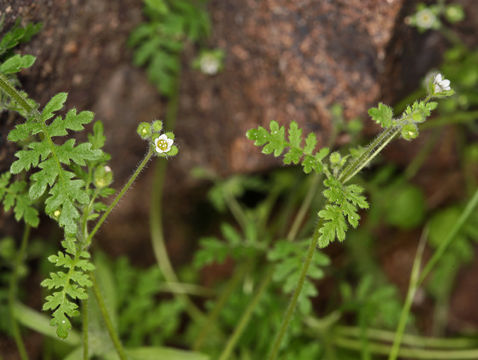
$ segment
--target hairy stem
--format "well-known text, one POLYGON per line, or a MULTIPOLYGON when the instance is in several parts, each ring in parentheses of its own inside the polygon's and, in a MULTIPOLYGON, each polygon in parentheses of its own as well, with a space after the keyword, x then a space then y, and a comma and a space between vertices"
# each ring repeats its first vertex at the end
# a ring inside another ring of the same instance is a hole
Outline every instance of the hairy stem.
POLYGON ((320 219, 310 243, 309 247, 307 251, 305 260, 301 270, 300 276, 296 287, 284 316, 283 321, 279 330, 276 335, 275 339, 273 342, 268 359, 271 360, 275 360, 278 356, 284 335, 285 335, 290 322, 293 316, 298 299, 305 281, 310 264, 315 253, 320 235, 319 230, 323 221, 324 220, 320 219))
POLYGON ((360 170, 370 163, 383 149, 383 148, 387 146, 400 131, 400 127, 396 126, 393 126, 386 129, 382 132, 370 143, 362 154, 346 166, 339 176, 338 180, 345 183, 355 176, 360 170))
POLYGON ((428 234, 428 230, 426 227, 422 234, 415 257, 410 277, 409 287, 407 293, 405 303, 402 309, 400 316, 391 351, 388 360, 395 360, 398 356, 402 339, 412 303, 419 286, 419 281, 421 262, 428 234))
MULTIPOLYGON (((0 89, 4 92, 10 97, 19 105, 24 109, 27 114, 29 114, 35 111, 38 112, 35 108, 34 108, 27 102, 25 98, 10 82, 6 76, 0 73, 0 89)), ((39 112, 38 114, 39 117, 39 112)))
POLYGON ((14 261, 13 268, 13 272, 10 277, 8 297, 8 306, 10 318, 11 326, 12 333, 20 356, 21 360, 28 360, 28 354, 25 347, 21 334, 20 329, 15 317, 15 312, 14 308, 17 294, 19 269, 23 262, 25 255, 29 237, 30 231, 30 226, 25 223, 25 227, 21 243, 20 248, 16 254, 14 261))
POLYGON ((254 310, 258 303, 263 293, 269 284, 272 276, 272 271, 269 269, 259 285, 258 289, 253 298, 240 318, 239 322, 230 338, 229 338, 225 347, 218 360, 225 360, 229 358, 233 350, 250 320, 254 310))
POLYGON ((94 274, 91 274, 91 278, 93 285, 92 287, 94 295, 98 305, 109 335, 113 343, 115 349, 120 359, 121 360, 128 360, 124 350, 117 333, 114 328, 110 317, 108 313, 102 296, 95 277, 94 274))
POLYGON ((86 240, 86 245, 90 244, 92 239, 103 223, 111 212, 134 182, 140 173, 147 164, 151 158, 153 154, 153 148, 150 146, 148 151, 145 157, 135 171, 128 181, 117 195, 113 201, 108 207, 91 232, 86 240))

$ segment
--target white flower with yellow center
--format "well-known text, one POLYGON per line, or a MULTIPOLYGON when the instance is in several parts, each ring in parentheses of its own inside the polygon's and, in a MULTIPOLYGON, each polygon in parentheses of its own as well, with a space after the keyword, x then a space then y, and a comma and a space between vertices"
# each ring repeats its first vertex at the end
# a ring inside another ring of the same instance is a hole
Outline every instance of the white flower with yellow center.
POLYGON ((438 73, 440 74, 435 75, 433 82, 434 84, 434 89, 435 93, 439 93, 445 91, 451 90, 450 84, 450 80, 445 79, 442 75, 442 74, 438 73))
POLYGON ((430 29, 434 27, 437 21, 437 18, 435 14, 430 10, 426 8, 425 8, 416 13, 415 17, 417 26, 426 29, 430 29))
POLYGON ((155 148, 156 152, 160 153, 166 153, 170 151, 173 144, 174 140, 167 137, 166 134, 163 134, 154 140, 155 148))

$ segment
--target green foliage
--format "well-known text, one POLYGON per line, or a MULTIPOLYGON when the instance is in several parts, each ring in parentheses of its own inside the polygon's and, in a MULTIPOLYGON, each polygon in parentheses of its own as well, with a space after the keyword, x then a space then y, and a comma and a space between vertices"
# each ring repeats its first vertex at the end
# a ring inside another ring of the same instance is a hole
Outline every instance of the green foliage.
MULTIPOLYGON (((12 49, 20 44, 25 43, 30 41, 32 37, 40 31, 42 27, 41 23, 34 24, 32 23, 27 23, 23 28, 20 24, 20 19, 18 19, 13 27, 8 30, 2 37, 0 41, 0 59, 4 60, 10 56, 12 49)), ((0 32, 3 28, 3 21, 0 21, 0 32)))
POLYGON ((373 120, 384 128, 389 128, 392 124, 393 114, 393 110, 389 106, 382 104, 384 103, 379 103, 378 107, 376 108, 370 108, 368 112, 372 119, 373 120))
POLYGON ((347 312, 351 311, 356 313, 358 322, 361 327, 365 329, 369 327, 380 326, 384 326, 388 328, 393 328, 398 322, 401 306, 397 289, 394 285, 384 284, 372 274, 367 274, 361 278, 355 290, 347 283, 342 283, 340 288, 343 304, 342 310, 347 312))
POLYGON ((90 199, 88 192, 84 188, 85 184, 83 180, 75 178, 75 174, 63 166, 75 164, 83 167, 89 162, 99 160, 103 154, 101 150, 92 148, 93 144, 86 142, 75 146, 76 141, 72 139, 68 140, 61 145, 53 142, 52 138, 67 135, 69 130, 78 131, 84 129, 83 125, 90 123, 93 119, 93 113, 84 111, 77 114, 76 110, 70 110, 64 118, 57 116, 51 123, 46 122, 53 117, 55 112, 61 109, 67 97, 66 93, 59 93, 50 100, 38 117, 31 117, 24 123, 18 125, 9 133, 8 140, 13 141, 23 141, 38 134, 42 134, 43 139, 39 141, 32 141, 28 144, 27 149, 18 151, 15 155, 18 159, 11 165, 10 172, 15 174, 35 168, 41 169, 30 176, 31 185, 29 189, 30 198, 34 200, 39 198, 47 191, 47 196, 45 200, 45 212, 57 220, 60 226, 64 228, 67 234, 77 234, 77 223, 81 213, 78 209, 89 203, 90 199))
POLYGON ((250 230, 249 235, 244 239, 230 224, 224 223, 221 226, 221 231, 225 241, 222 241, 215 237, 207 237, 200 239, 200 248, 195 254, 194 265, 199 268, 214 263, 223 263, 226 258, 230 257, 236 260, 245 260, 252 257, 255 253, 264 251, 264 247, 258 243, 255 235, 250 230))
MULTIPOLYGON (((443 255, 434 272, 431 280, 428 284, 428 288, 435 297, 439 297, 445 295, 450 290, 449 286, 453 286, 455 277, 460 267, 471 262, 474 255, 474 245, 478 240, 478 216, 476 211, 465 224, 461 231, 456 236, 443 255)), ((439 211, 433 215, 428 224, 429 228, 429 243, 434 248, 438 248, 442 242, 445 234, 450 230, 457 221, 461 213, 461 209, 457 207, 450 207, 439 211)))
POLYGON ((365 209, 369 207, 365 197, 361 194, 364 189, 357 185, 343 185, 337 180, 332 178, 324 181, 324 185, 328 188, 324 191, 324 195, 329 201, 325 208, 318 213, 319 217, 324 219, 324 225, 320 228, 319 247, 325 247, 336 239, 340 241, 345 240, 345 234, 348 227, 347 223, 356 229, 360 217, 358 213, 358 209, 365 209))
POLYGON ((3 202, 5 212, 6 212, 13 208, 16 221, 23 219, 25 223, 33 227, 37 227, 39 223, 38 211, 34 206, 34 201, 28 196, 27 187, 27 182, 18 180, 10 183, 12 173, 6 172, 0 176, 0 202, 3 202))
POLYGON ((166 96, 171 96, 177 89, 177 80, 180 70, 180 56, 186 40, 196 43, 207 36, 210 30, 209 18, 202 2, 196 2, 188 0, 145 0, 145 13, 149 20, 136 28, 132 33, 129 40, 129 46, 135 48, 133 62, 138 66, 145 66, 151 82, 156 85, 160 93, 166 96))
POLYGON ((0 72, 7 75, 19 72, 23 69, 31 67, 34 63, 36 59, 33 55, 23 55, 25 56, 18 55, 14 55, 3 62, 0 66, 0 72))
MULTIPOLYGON (((110 176, 111 169, 105 165, 110 157, 100 149, 104 144, 103 126, 98 121, 93 127, 93 133, 88 136, 89 141, 77 143, 75 139, 66 139, 62 141, 62 137, 84 130, 86 125, 92 122, 94 114, 88 111, 77 112, 74 108, 62 116, 56 113, 62 111, 67 98, 66 92, 57 94, 39 111, 39 106, 24 93, 15 89, 12 82, 16 79, 5 77, 33 64, 35 57, 28 55, 12 55, 0 65, 2 91, 8 97, 2 97, 0 103, 4 109, 16 111, 25 118, 24 122, 18 124, 8 134, 8 140, 17 143, 21 149, 15 153, 17 160, 12 163, 9 172, 0 175, 0 199, 3 203, 5 211, 13 209, 17 221, 22 220, 35 228, 39 222, 38 209, 43 207, 46 214, 56 221, 65 230, 65 239, 62 244, 65 250, 47 259, 59 269, 50 273, 50 277, 42 282, 43 286, 53 291, 46 299, 43 309, 53 311, 51 325, 56 327, 57 336, 65 339, 72 327, 70 319, 78 314, 77 300, 87 299, 86 288, 91 285, 89 274, 93 267, 89 260, 89 254, 86 250, 89 244, 87 223, 107 208, 97 199, 111 195, 112 191, 106 183, 98 184, 98 174, 101 169, 110 176)), ((17 27, 3 38, 1 43, 6 53, 15 45, 31 37, 39 27, 28 26, 24 28, 17 27)))
POLYGON ((74 238, 67 238, 62 243, 66 253, 60 252, 56 255, 52 255, 47 259, 57 267, 64 268, 66 271, 58 271, 54 273, 50 273, 50 278, 43 281, 41 285, 53 291, 52 295, 48 295, 42 310, 49 310, 53 311, 51 325, 56 327, 56 333, 61 338, 66 338, 70 329, 72 328, 70 318, 79 315, 78 306, 75 301, 87 299, 87 295, 85 288, 92 285, 88 272, 93 270, 94 267, 89 260, 90 254, 86 251, 78 247, 74 238))
MULTIPOLYGON (((280 284, 285 294, 292 294, 299 279, 303 261, 303 256, 307 249, 310 239, 305 239, 304 241, 292 242, 285 240, 279 241, 275 243, 273 248, 268 252, 267 256, 268 260, 274 263, 273 280, 280 284)), ((311 262, 304 285, 303 289, 299 297, 298 304, 298 309, 302 315, 309 315, 312 310, 312 306, 310 298, 317 296, 318 292, 312 280, 319 280, 323 278, 325 274, 322 268, 330 264, 330 259, 323 253, 316 251, 311 262)))
POLYGON ((120 335, 128 346, 139 346, 148 343, 155 346, 164 344, 169 339, 178 331, 181 324, 181 316, 185 308, 183 303, 167 299, 158 300, 158 296, 165 284, 159 268, 155 266, 147 269, 139 269, 131 266, 126 258, 119 258, 114 265, 114 272, 116 288, 116 297, 119 321, 118 328, 120 335))
POLYGON ((285 155, 283 160, 284 164, 296 164, 301 163, 304 171, 307 174, 313 170, 317 173, 324 172, 324 165, 322 161, 329 153, 329 148, 322 148, 320 151, 313 153, 317 142, 316 136, 311 132, 305 140, 305 144, 303 147, 302 129, 299 128, 296 122, 291 122, 288 132, 288 142, 286 138, 284 126, 280 126, 276 121, 270 121, 270 131, 260 126, 256 129, 251 129, 246 133, 249 139, 254 141, 254 145, 263 147, 262 153, 267 154, 272 154, 276 157, 280 156, 286 148, 289 148, 285 155))

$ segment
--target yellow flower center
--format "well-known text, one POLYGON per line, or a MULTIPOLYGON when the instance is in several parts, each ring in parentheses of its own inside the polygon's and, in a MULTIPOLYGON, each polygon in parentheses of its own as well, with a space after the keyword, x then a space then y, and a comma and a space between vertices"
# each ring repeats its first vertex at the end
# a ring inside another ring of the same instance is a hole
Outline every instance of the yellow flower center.
POLYGON ((163 151, 167 150, 168 146, 168 144, 166 140, 160 139, 159 141, 158 139, 157 146, 158 148, 163 151))

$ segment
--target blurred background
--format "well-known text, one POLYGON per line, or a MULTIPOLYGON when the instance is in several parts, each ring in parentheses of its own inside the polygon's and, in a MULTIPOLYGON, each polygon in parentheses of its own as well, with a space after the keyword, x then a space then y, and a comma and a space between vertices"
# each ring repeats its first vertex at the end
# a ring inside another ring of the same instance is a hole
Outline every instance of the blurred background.
MULTIPOLYGON (((300 171, 284 167, 279 160, 261 153, 245 136, 246 130, 275 120, 284 125, 294 120, 307 132, 315 133, 322 147, 334 139, 333 148, 367 142, 380 130, 367 116, 367 110, 381 101, 395 107, 397 115, 411 101, 424 95, 422 80, 432 70, 441 70, 458 94, 445 102, 415 142, 394 141, 380 159, 362 173, 372 210, 363 216, 362 226, 342 244, 336 242, 324 251, 332 261, 323 280, 316 283, 321 298, 312 301, 318 315, 328 314, 334 299, 347 299, 348 289, 338 294, 337 283, 344 281, 343 289, 367 288, 367 273, 377 273, 396 289, 396 300, 405 296, 418 241, 425 225, 430 226, 430 242, 424 257, 429 258, 436 238, 456 221, 460 209, 476 188, 478 176, 478 113, 478 7, 475 0, 429 1, 424 5, 459 4, 464 12, 463 20, 441 14, 439 28, 423 28, 418 17, 418 0, 262 0, 211 0, 206 3, 195 3, 202 11, 189 13, 191 25, 182 18, 167 24, 165 31, 181 26, 187 34, 178 49, 161 44, 172 59, 165 57, 166 69, 154 64, 153 50, 141 47, 141 35, 134 30, 148 21, 162 21, 154 12, 154 1, 125 0, 0 0, 0 9, 5 31, 17 21, 43 23, 43 29, 18 51, 38 56, 34 66, 22 72, 19 80, 26 91, 42 105, 59 90, 69 92, 67 107, 93 111, 104 124, 107 138, 105 150, 112 155, 113 188, 120 189, 146 152, 144 142, 135 134, 138 123, 162 118, 175 131, 179 154, 168 162, 162 202, 163 234, 173 268, 186 268, 184 277, 193 279, 188 268, 199 246, 199 239, 209 235, 221 236, 220 224, 225 221, 234 222, 234 216, 225 210, 213 189, 229 192, 245 209, 254 208, 274 189, 279 189, 273 212, 289 204, 291 217, 304 197, 307 183, 300 171)), ((448 259, 441 278, 417 296, 413 309, 418 332, 429 335, 476 334, 478 327, 478 262, 476 245, 478 224, 474 224, 454 257, 448 259)), ((155 167, 154 162, 146 169, 97 235, 96 247, 115 259, 124 255, 138 268, 146 268, 156 263, 150 240, 150 213, 155 167)), ((21 284, 23 302, 40 310, 42 269, 34 248, 29 273, 21 284)), ((213 287, 234 274, 237 262, 230 259, 203 267, 193 280, 203 287, 213 287)), ((3 112, 0 123, 0 172, 8 171, 16 148, 5 138, 19 118, 3 112)), ((32 236, 54 252, 61 234, 46 218, 32 236)), ((10 212, 0 214, 0 238, 20 238, 22 230, 10 212)), ((41 336, 32 332, 25 337, 32 358, 41 358, 45 346, 41 336)), ((18 359, 12 339, 0 333, 0 351, 4 359, 18 359)), ((347 303, 345 322, 357 323, 360 297, 347 303)), ((315 199, 308 217, 312 224, 320 202, 315 199)), ((271 216, 271 223, 281 221, 271 216)))

